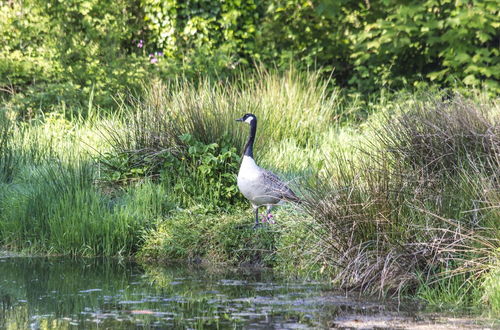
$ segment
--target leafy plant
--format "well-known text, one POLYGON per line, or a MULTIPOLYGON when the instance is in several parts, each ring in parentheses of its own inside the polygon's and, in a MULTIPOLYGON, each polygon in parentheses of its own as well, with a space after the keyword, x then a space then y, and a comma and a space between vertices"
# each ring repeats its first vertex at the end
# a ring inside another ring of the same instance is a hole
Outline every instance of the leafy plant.
POLYGON ((241 199, 236 184, 236 178, 240 157, 236 152, 236 148, 221 147, 216 143, 207 144, 197 141, 189 134, 183 134, 179 139, 184 145, 183 149, 175 153, 165 150, 160 150, 145 152, 131 150, 122 152, 105 154, 101 161, 109 169, 108 178, 112 181, 129 182, 133 180, 142 179, 147 177, 154 178, 171 189, 172 196, 184 206, 188 206, 198 203, 208 210, 226 209, 240 203, 241 199))
POLYGON ((495 94, 499 89, 499 51, 497 39, 497 31, 500 24, 498 17, 498 7, 495 1, 429 1, 371 1, 371 11, 377 11, 375 15, 365 14, 357 33, 350 35, 352 50, 350 55, 353 60, 354 73, 349 81, 361 90, 373 89, 378 86, 398 87, 408 82, 418 84, 424 80, 434 81, 444 85, 453 86, 462 84, 466 86, 479 86, 481 82, 495 94))
POLYGON ((173 0, 166 1, 150 0, 142 0, 141 5, 145 14, 145 26, 150 42, 161 49, 169 57, 177 59, 182 58, 189 58, 195 56, 200 58, 213 55, 219 52, 227 54, 229 60, 223 64, 230 65, 231 55, 238 55, 238 60, 248 60, 252 54, 258 51, 254 44, 254 37, 257 30, 258 19, 263 13, 262 2, 252 0, 215 2, 204 0, 196 0, 188 2, 173 0))
POLYGON ((88 0, 82 1, 67 1, 63 4, 58 1, 18 0, 0 2, 0 38, 6 43, 0 52, 0 90, 8 101, 4 106, 19 113, 21 117, 31 117, 26 113, 35 113, 41 110, 46 112, 54 110, 54 106, 66 107, 72 111, 81 110, 92 93, 95 105, 107 108, 115 108, 114 94, 137 88, 141 79, 145 78, 148 65, 146 58, 137 57, 132 51, 136 48, 132 41, 139 28, 141 14, 136 2, 122 1, 117 2, 88 0))
POLYGON ((207 202, 209 207, 229 208, 242 202, 236 183, 236 174, 238 170, 240 157, 236 152, 236 148, 220 147, 217 143, 206 144, 196 141, 188 134, 181 136, 181 140, 187 145, 187 153, 180 162, 174 162, 169 164, 170 168, 163 169, 160 175, 162 181, 170 182, 173 186, 173 190, 177 196, 207 202), (171 177, 176 169, 181 177, 186 176, 182 179, 171 177))

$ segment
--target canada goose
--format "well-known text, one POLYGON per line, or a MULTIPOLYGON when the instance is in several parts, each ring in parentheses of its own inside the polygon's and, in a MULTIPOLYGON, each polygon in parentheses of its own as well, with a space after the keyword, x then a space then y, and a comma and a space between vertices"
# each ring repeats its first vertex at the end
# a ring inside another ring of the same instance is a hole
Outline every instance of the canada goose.
POLYGON ((286 201, 299 202, 299 199, 292 190, 273 173, 258 166, 253 157, 253 148, 257 127, 257 117, 253 114, 247 113, 242 118, 236 119, 236 121, 248 123, 250 126, 250 134, 244 150, 243 159, 241 163, 237 179, 237 185, 240 191, 250 202, 255 212, 255 227, 259 226, 259 220, 258 209, 262 206, 267 206, 267 210, 263 220, 267 221, 272 216, 270 213, 273 206, 280 204, 286 201))

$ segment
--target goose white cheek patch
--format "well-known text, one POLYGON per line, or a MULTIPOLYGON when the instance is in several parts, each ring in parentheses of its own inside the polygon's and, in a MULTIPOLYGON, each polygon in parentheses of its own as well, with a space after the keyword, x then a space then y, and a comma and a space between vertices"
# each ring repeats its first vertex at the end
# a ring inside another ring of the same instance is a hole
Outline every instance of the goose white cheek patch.
POLYGON ((245 121, 245 122, 250 124, 254 118, 252 117, 248 117, 245 121))

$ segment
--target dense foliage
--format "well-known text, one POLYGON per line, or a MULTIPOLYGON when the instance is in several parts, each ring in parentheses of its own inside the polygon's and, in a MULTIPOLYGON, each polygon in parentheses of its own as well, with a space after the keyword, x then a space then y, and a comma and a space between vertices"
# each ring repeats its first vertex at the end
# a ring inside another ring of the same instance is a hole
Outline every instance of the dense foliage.
POLYGON ((395 88, 432 81, 444 86, 486 86, 493 94, 499 91, 499 32, 500 23, 496 1, 400 1, 374 0, 370 1, 290 0, 235 0, 220 2, 197 0, 187 2, 175 0, 132 0, 110 1, 84 0, 59 1, 25 0, 2 0, 0 4, 0 37, 3 46, 0 52, 0 91, 11 101, 7 106, 16 110, 24 117, 29 117, 40 109, 49 110, 51 105, 62 104, 70 110, 91 103, 107 108, 114 107, 113 94, 136 89, 142 82, 156 75, 169 80, 176 72, 195 76, 210 73, 219 76, 230 75, 234 68, 252 66, 256 60, 270 66, 288 67, 292 61, 304 68, 314 66, 333 76, 337 84, 351 87, 362 93, 386 87, 395 88))
POLYGON ((145 74, 144 65, 148 63, 132 53, 134 37, 141 25, 140 8, 132 1, 54 1, 25 0, 21 1, 0 1, 0 38, 2 45, 0 52, 0 90, 11 97, 7 107, 15 109, 22 117, 32 117, 39 109, 50 110, 52 105, 64 105, 68 110, 85 109, 89 99, 106 108, 114 105, 113 96, 118 92, 136 88, 145 74))
POLYGON ((499 30, 500 24, 498 3, 494 1, 444 1, 429 0, 425 1, 380 1, 372 2, 373 9, 367 9, 378 13, 363 22, 360 31, 352 36, 352 54, 354 73, 351 80, 361 87, 367 83, 398 85, 406 81, 430 80, 445 85, 453 85, 457 83, 469 86, 478 86, 481 81, 492 90, 498 91, 500 74, 499 49, 499 30))

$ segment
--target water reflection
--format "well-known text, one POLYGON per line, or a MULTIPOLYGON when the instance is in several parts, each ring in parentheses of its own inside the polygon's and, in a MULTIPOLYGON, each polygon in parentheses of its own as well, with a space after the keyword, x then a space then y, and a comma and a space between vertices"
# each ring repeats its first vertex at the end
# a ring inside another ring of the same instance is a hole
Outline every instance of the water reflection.
POLYGON ((340 307, 327 304, 329 298, 321 298, 323 287, 317 283, 279 283, 270 272, 246 272, 214 271, 185 267, 152 268, 145 269, 135 263, 101 259, 23 258, 0 259, 0 328, 41 328, 104 327, 136 328, 137 326, 154 327, 176 326, 185 327, 199 327, 211 325, 229 325, 237 327, 273 325, 283 327, 294 325, 313 326, 320 324, 323 315, 330 314, 340 307))
POLYGON ((271 271, 211 270, 183 266, 144 268, 136 263, 105 259, 21 258, 0 258, 0 329, 25 329, 120 328, 217 328, 312 328, 332 326, 332 320, 379 314, 385 307, 380 304, 350 300, 339 294, 332 294, 323 284, 310 282, 285 282, 275 277, 271 271))

